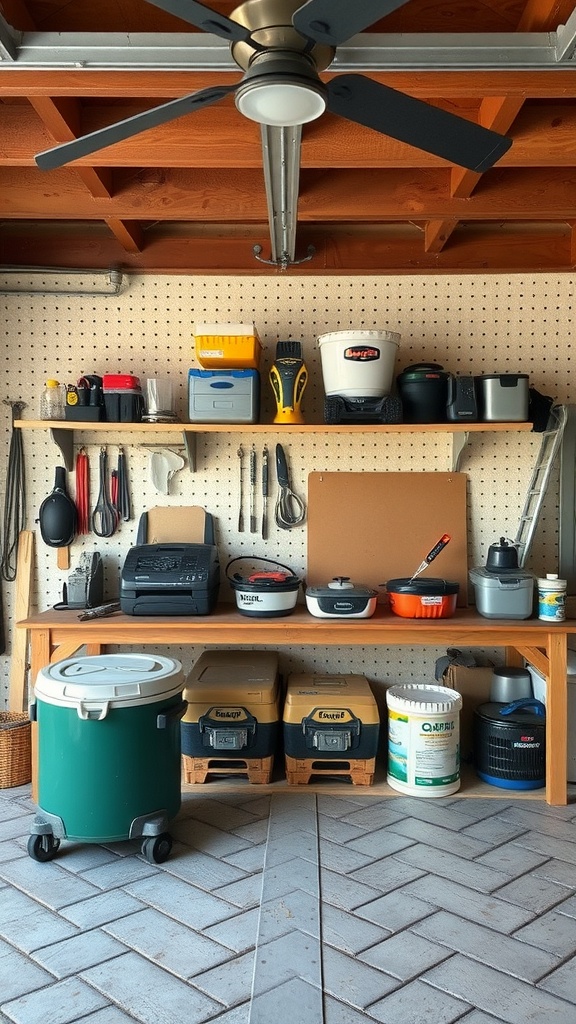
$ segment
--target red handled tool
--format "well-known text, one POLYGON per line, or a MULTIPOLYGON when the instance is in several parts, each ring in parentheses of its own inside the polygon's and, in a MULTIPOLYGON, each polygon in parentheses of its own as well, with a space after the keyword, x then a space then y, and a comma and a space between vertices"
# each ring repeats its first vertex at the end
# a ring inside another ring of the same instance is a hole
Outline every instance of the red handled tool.
POLYGON ((427 567, 437 556, 449 542, 451 538, 450 535, 444 534, 426 556, 410 579, 410 583, 425 570, 427 567))

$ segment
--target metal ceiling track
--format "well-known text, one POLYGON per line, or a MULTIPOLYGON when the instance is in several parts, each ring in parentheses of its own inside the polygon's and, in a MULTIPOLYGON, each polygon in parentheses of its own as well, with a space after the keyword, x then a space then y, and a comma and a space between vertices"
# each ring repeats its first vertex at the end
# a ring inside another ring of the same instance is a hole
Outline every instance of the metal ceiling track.
MULTIPOLYGON (((566 24, 551 32, 521 33, 453 33, 359 34, 340 47, 329 69, 334 72, 372 71, 376 72, 411 71, 475 70, 546 71, 576 67, 576 10, 566 24)), ((231 59, 229 43, 211 34, 190 33, 190 43, 183 44, 183 34, 17 32, 0 15, 0 71, 78 69, 117 71, 237 71, 239 66, 231 59)))

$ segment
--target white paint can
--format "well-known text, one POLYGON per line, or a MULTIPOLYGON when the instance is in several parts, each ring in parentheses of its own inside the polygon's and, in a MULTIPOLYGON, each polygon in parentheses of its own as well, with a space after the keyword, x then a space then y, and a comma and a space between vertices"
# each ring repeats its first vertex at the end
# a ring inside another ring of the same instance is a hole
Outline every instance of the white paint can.
POLYGON ((565 621, 565 607, 567 587, 567 581, 559 579, 558 574, 547 574, 545 578, 537 578, 538 608, 538 618, 544 621, 565 621))
POLYGON ((420 684, 390 686, 386 694, 388 713, 388 763, 387 782, 394 789, 408 795, 428 797, 444 797, 457 791, 460 786, 460 772, 459 713, 462 706, 462 697, 457 691, 438 685, 420 684))

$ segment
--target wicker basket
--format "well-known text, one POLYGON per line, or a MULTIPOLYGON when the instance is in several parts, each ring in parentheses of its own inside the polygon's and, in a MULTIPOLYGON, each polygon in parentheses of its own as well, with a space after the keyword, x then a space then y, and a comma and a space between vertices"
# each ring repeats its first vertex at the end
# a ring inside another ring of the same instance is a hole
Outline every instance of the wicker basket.
POLYGON ((31 781, 31 723, 26 714, 16 712, 0 711, 0 788, 6 788, 24 785, 31 781))

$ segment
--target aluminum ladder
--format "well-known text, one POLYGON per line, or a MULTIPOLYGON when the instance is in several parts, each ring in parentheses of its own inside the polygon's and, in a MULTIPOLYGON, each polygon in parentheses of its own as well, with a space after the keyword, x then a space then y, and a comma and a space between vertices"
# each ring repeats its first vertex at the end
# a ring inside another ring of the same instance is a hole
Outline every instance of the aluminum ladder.
POLYGON ((519 527, 514 542, 518 551, 518 565, 523 567, 528 556, 549 481, 552 468, 561 445, 567 418, 567 407, 560 404, 551 408, 546 428, 542 433, 541 444, 536 463, 529 484, 524 506, 520 518, 519 527))

